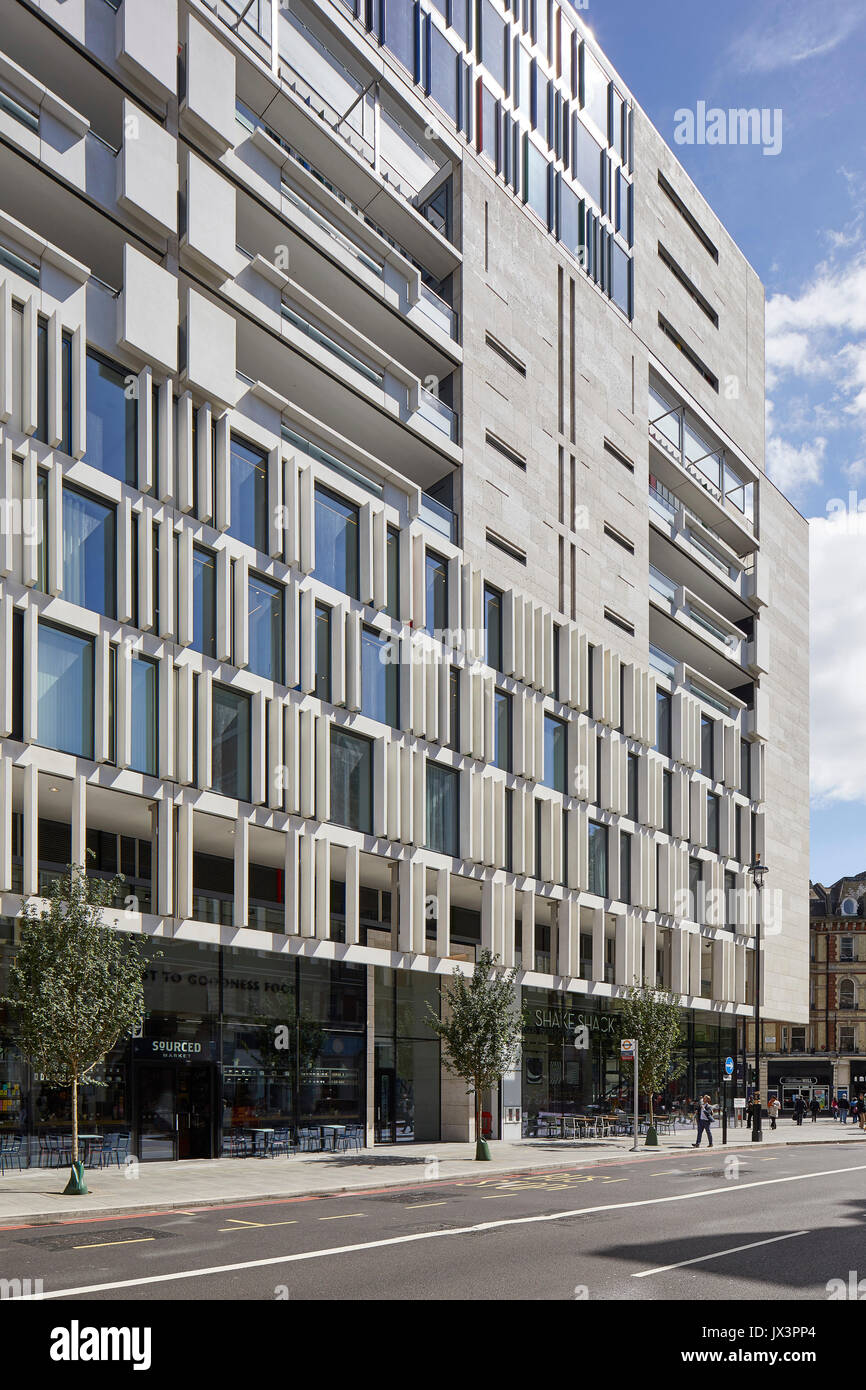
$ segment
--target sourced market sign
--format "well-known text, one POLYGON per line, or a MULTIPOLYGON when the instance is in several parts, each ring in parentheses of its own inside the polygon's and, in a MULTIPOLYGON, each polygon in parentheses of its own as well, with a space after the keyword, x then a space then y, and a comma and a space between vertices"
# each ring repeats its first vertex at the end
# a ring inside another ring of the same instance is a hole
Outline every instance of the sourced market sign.
POLYGON ((139 1059, 194 1062, 213 1061, 215 1056, 215 1044, 210 1041, 185 1040, 154 1037, 156 1038, 133 1038, 133 1056, 139 1059))

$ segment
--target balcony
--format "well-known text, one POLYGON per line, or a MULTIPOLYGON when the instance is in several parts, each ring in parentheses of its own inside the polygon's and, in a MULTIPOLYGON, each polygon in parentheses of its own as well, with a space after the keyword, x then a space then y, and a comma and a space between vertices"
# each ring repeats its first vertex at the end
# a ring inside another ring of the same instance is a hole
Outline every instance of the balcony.
POLYGON ((741 556, 754 549, 755 525, 755 482, 739 475, 727 458, 724 449, 715 448, 692 422, 684 406, 672 406, 650 387, 650 418, 648 422, 649 438, 655 450, 651 467, 662 483, 692 504, 703 526, 714 531, 741 556), (667 466, 655 460, 664 460, 667 466))
POLYGON ((417 415, 445 435, 448 440, 453 443, 458 443, 458 420, 454 411, 437 397, 423 387, 420 387, 420 400, 417 415))
POLYGON ((442 503, 422 491, 419 512, 419 520, 430 529, 450 542, 456 543, 457 535, 457 519, 453 511, 442 503))

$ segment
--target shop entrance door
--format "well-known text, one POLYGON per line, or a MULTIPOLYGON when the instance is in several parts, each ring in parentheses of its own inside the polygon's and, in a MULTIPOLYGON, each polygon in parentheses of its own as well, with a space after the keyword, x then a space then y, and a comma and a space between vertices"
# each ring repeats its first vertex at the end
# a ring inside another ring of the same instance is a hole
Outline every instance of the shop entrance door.
POLYGON ((213 1128, 215 1067, 166 1063, 140 1065, 137 1070, 137 1125, 140 1161, 154 1161, 178 1159, 209 1158, 213 1156, 213 1128))
POLYGON ((395 1107, 396 1073, 395 1068, 377 1068, 375 1078, 375 1138, 377 1143, 396 1143, 396 1111, 395 1107))

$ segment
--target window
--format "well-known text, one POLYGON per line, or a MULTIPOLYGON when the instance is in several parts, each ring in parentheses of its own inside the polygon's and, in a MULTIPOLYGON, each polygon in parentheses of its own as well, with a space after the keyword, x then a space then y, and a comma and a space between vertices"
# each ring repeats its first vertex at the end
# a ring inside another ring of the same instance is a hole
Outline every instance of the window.
POLYGON ((460 669, 452 666, 449 676, 449 724, 450 736, 448 744, 455 752, 459 752, 460 738, 460 669))
POLYGON ((460 122, 460 86, 461 64, 456 52, 438 29, 430 23, 428 28, 429 42, 429 60, 428 91, 450 118, 454 125, 458 126, 460 122))
POLYGON ((459 853, 459 774, 455 769, 428 761, 426 769, 426 792, 427 848, 456 858, 459 853))
POLYGON ((198 547, 193 547, 193 648, 205 656, 216 657, 216 568, 214 554, 198 547))
POLYGON ((852 980, 844 980, 840 982, 839 991, 839 1009, 852 1010, 856 1008, 856 1000, 855 985, 852 980))
POLYGON ((595 647, 591 644, 587 644, 587 713, 592 719, 594 716, 594 657, 595 647))
POLYGON ((631 861, 632 835, 625 832, 620 832, 620 885, 619 900, 627 904, 631 904, 631 861))
POLYGON ((736 874, 726 870, 724 874, 725 906, 725 919, 728 930, 736 931, 737 921, 736 898, 736 874))
POLYGON ((550 167, 546 158, 531 141, 527 132, 524 136, 524 202, 540 219, 545 227, 549 227, 549 190, 550 184, 549 171, 550 167))
POLYGON ((62 435, 60 448, 63 453, 71 456, 72 448, 72 428, 73 424, 72 407, 72 359, 73 335, 65 329, 62 334, 61 347, 61 429, 62 435))
POLYGON ((68 601, 109 617, 114 617, 116 610, 116 562, 115 509, 67 486, 63 493, 63 595, 68 601))
POLYGON ((248 801, 250 796, 251 745, 250 740, 250 701, 248 696, 214 683, 212 690, 212 785, 214 790, 226 796, 248 801))
POLYGON ((413 78, 417 77, 416 64, 415 19, 415 7, 411 5, 388 3, 384 8, 383 25, 384 29, 383 41, 386 46, 411 74, 413 78))
POLYGON ((93 729, 94 725, 93 692, 94 669, 92 640, 40 622, 38 641, 38 671, 37 700, 38 742, 43 746, 87 758, 93 758, 93 729))
POLYGON ((506 27, 489 0, 481 0, 477 10, 478 28, 476 38, 478 59, 483 63, 487 70, 504 89, 507 85, 506 68, 506 27))
POLYGON ((586 980, 593 979, 592 968, 592 946, 593 940, 591 932, 581 930, 579 936, 579 954, 580 960, 579 967, 580 977, 586 980))
POLYGON ((692 921, 698 922, 703 920, 703 868, 702 861, 693 857, 689 861, 689 909, 692 921))
POLYGON ((591 820, 588 826, 588 891, 601 897, 607 897, 608 887, 608 827, 591 820))
POLYGON ((229 534, 264 554, 268 548, 268 511, 267 454, 233 435, 231 439, 230 480, 230 516, 229 534))
POLYGON ((249 578, 248 611, 249 669, 256 674, 276 682, 283 682, 283 596, 282 587, 251 574, 249 578))
POLYGON ((37 473, 36 494, 37 505, 35 522, 36 526, 38 589, 44 593, 48 593, 48 559, 49 547, 48 526, 49 522, 48 499, 48 476, 44 470, 39 469, 37 473))
POLYGON ((486 664, 497 671, 503 671, 503 662, 502 593, 488 584, 484 587, 484 619, 486 639, 486 664))
POLYGON ((638 821, 639 755, 629 753, 627 764, 627 817, 634 821, 638 821))
POLYGON ((751 745, 746 739, 741 739, 740 744, 740 791, 751 799, 751 745))
POLYGON ((88 349, 86 368, 86 407, 87 447, 85 459, 88 464, 121 481, 133 485, 137 482, 137 440, 138 404, 136 395, 128 392, 126 382, 136 382, 135 375, 88 349))
POLYGON ((718 853, 719 848, 720 801, 719 796, 708 791, 707 796, 707 848, 713 852, 718 853))
POLYGON ((735 810, 735 857, 738 863, 743 863, 742 842, 743 817, 746 813, 745 808, 737 807, 735 810))
POLYGON ((445 559, 431 551, 427 551, 425 561, 426 599, 426 631, 432 635, 444 632, 448 626, 448 565, 445 559))
POLYGON ((365 626, 362 630, 361 641, 361 708, 363 715, 394 728, 399 727, 399 664, 395 661, 393 647, 387 636, 365 626))
POLYGON ((315 610, 315 680, 314 693, 320 699, 329 703, 331 698, 331 607, 317 602, 315 610))
POLYGON ((399 529, 389 526, 387 530, 386 549, 387 597, 385 612, 398 622, 400 618, 400 568, 399 545, 399 529))
POLYGON ((714 747, 715 721, 705 715, 701 715, 701 753, 700 772, 711 780, 715 780, 714 775, 715 751, 714 747))
POLYGON ((854 940, 853 936, 840 936, 840 952, 839 957, 840 961, 854 961, 855 957, 854 952, 854 940))
MULTIPOLYGON (((505 831, 504 864, 506 872, 512 872, 513 868, 513 789, 505 788, 505 831)), ((520 941, 520 935, 518 931, 516 940, 520 941)))
POLYGON ((134 655, 131 664, 131 769, 153 776, 157 774, 157 665, 155 661, 142 656, 134 655))
POLYGON ((566 757, 567 735, 567 725, 561 720, 545 713, 544 720, 544 784, 562 793, 567 792, 567 761, 566 757))
POLYGON ((657 688, 656 697, 656 735, 655 750, 664 756, 670 757, 672 745, 672 698, 670 693, 657 688))
POLYGON ((497 689, 494 694, 494 753, 493 762, 496 767, 507 772, 511 772, 512 758, 512 711, 511 696, 506 692, 497 689))
POLYGON ((663 769, 662 780, 663 801, 662 814, 662 828, 665 833, 672 834, 672 787, 673 775, 670 770, 663 769))
POLYGON ((358 534, 359 508, 323 487, 315 486, 315 547, 316 561, 314 577, 357 600, 359 593, 359 545, 358 534))
POLYGON ((372 744, 370 740, 342 729, 332 728, 330 742, 331 818, 332 822, 372 835, 373 811, 372 744))
POLYGON ((39 314, 37 324, 37 426, 34 437, 43 442, 48 442, 48 322, 43 316, 39 314))
POLYGON ((855 1049, 855 1030, 853 1026, 839 1026, 839 1050, 845 1052, 853 1052, 855 1049))

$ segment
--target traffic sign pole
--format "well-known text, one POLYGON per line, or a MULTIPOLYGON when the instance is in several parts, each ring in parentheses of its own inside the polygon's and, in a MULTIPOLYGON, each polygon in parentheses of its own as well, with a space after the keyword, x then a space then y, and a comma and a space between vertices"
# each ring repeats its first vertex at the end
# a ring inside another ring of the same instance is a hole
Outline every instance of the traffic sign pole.
POLYGON ((634 1048, 634 1136, 633 1151, 638 1151, 639 1115, 638 1076, 638 1059, 639 1043, 635 1039, 634 1048))
POLYGON ((724 1064, 723 1097, 722 1130, 722 1142, 724 1146, 727 1141, 727 1085, 728 1079, 732 1076, 734 1069, 733 1057, 727 1056, 724 1064))

